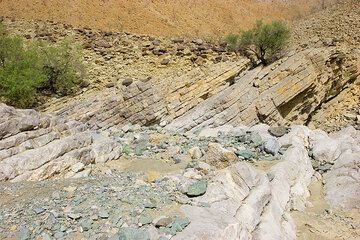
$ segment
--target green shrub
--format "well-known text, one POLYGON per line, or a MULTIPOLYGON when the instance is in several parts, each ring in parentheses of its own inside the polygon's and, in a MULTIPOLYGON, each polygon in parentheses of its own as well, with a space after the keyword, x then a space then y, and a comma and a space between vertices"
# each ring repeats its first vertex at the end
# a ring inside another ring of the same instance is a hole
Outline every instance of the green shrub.
POLYGON ((46 80, 42 83, 42 89, 48 90, 52 93, 56 93, 62 95, 66 95, 74 92, 79 85, 83 83, 85 74, 85 70, 84 66, 82 62, 82 53, 79 45, 75 45, 69 40, 65 40, 56 45, 49 45, 43 42, 39 46, 39 51, 43 58, 43 62, 44 70, 47 76, 46 80))
POLYGON ((237 51, 238 49, 238 43, 240 36, 237 34, 230 34, 225 37, 225 41, 227 44, 227 46, 229 51, 237 51))
POLYGON ((25 49, 20 38, 14 37, 10 37, 2 32, 0 38, 0 50, 1 48, 0 57, 0 95, 4 100, 5 103, 21 108, 26 107, 31 107, 36 103, 37 89, 44 80, 46 76, 38 54, 34 49, 25 49))
POLYGON ((285 45, 290 36, 290 32, 288 28, 282 23, 277 21, 271 22, 273 23, 265 24, 259 20, 254 28, 247 31, 243 31, 240 36, 239 44, 244 51, 252 56, 255 56, 256 60, 265 65, 266 65, 275 60, 277 56, 281 51, 285 45))
POLYGON ((77 86, 83 82, 85 72, 80 48, 73 44, 67 40, 55 45, 50 45, 43 42, 34 42, 25 46, 21 38, 9 35, 4 26, 0 24, 0 99, 6 103, 13 106, 22 108, 33 107, 36 103, 38 99, 45 91, 63 95, 71 93, 76 90, 77 86))

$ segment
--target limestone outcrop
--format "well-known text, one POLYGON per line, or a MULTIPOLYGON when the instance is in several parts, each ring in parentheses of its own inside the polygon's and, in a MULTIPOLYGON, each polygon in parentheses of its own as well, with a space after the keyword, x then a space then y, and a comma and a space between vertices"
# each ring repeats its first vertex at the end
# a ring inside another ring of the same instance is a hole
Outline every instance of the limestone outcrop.
POLYGON ((208 98, 217 94, 230 85, 231 85, 236 76, 247 69, 249 65, 249 60, 243 59, 236 62, 229 62, 219 63, 206 68, 197 68, 179 77, 172 77, 161 81, 156 87, 148 81, 136 81, 127 86, 120 84, 113 88, 104 90, 100 92, 92 92, 82 95, 67 103, 59 102, 58 104, 54 103, 47 111, 56 115, 76 120, 86 124, 93 129, 106 129, 113 126, 122 126, 129 122, 135 124, 137 123, 145 126, 163 122, 167 123, 176 118, 185 114, 186 112, 195 107, 208 98))
POLYGON ((283 143, 294 144, 285 153, 281 162, 276 164, 267 172, 261 171, 244 162, 237 163, 225 169, 220 171, 213 177, 205 195, 196 199, 197 202, 204 202, 209 204, 209 208, 205 208, 194 206, 183 206, 182 210, 188 216, 192 223, 181 233, 175 236, 175 239, 269 239, 296 239, 296 228, 289 214, 290 210, 305 210, 306 199, 309 195, 308 188, 314 171, 312 167, 311 162, 305 147, 301 142, 298 136, 287 137, 287 140, 283 139, 283 143))
MULTIPOLYGON (((349 127, 331 136, 331 139, 337 143, 337 147, 327 150, 330 154, 338 156, 335 160, 333 165, 329 171, 325 175, 325 183, 326 199, 330 206, 336 208, 343 208, 347 209, 360 208, 360 201, 359 197, 360 193, 360 133, 351 127, 349 127)), ((321 143, 325 145, 326 141, 321 143)))
POLYGON ((13 181, 32 180, 42 180, 54 177, 69 177, 84 176, 85 172, 81 172, 87 165, 97 162, 103 162, 116 159, 121 155, 121 147, 117 142, 94 131, 90 131, 84 124, 75 121, 40 113, 33 110, 21 110, 10 107, 0 103, 0 181, 9 180, 13 181))
POLYGON ((358 74, 356 57, 337 48, 315 48, 296 53, 265 68, 258 68, 248 71, 236 78, 233 85, 203 102, 182 116, 172 121, 167 127, 174 130, 195 130, 207 126, 217 126, 227 124, 236 125, 240 124, 253 125, 259 121, 271 124, 284 124, 289 122, 302 124, 307 122, 315 111, 325 102, 337 95, 349 84, 356 80, 358 74))
POLYGON ((193 131, 206 127, 215 127, 228 124, 235 125, 243 124, 248 125, 253 125, 260 122, 283 124, 291 123, 304 124, 311 120, 312 115, 325 103, 335 97, 356 80, 359 74, 357 66, 358 56, 349 49, 340 47, 319 47, 291 53, 286 57, 266 67, 258 67, 249 71, 249 61, 244 59, 234 62, 224 62, 201 68, 196 68, 178 77, 172 77, 158 81, 155 86, 152 81, 136 81, 127 86, 119 84, 115 87, 98 92, 94 91, 83 94, 72 100, 64 103, 59 101, 45 111, 84 123, 93 129, 106 129, 113 126, 122 126, 128 122, 141 124, 146 126, 156 124, 167 125, 168 130, 193 131))

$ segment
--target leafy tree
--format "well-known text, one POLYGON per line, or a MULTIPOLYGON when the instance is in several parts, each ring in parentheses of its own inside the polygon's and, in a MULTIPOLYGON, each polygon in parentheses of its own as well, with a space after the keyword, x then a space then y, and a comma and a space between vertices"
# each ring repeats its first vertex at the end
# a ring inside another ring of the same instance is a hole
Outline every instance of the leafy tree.
POLYGON ((42 56, 43 66, 47 77, 41 87, 44 90, 48 90, 53 93, 56 93, 62 95, 66 95, 72 93, 76 90, 76 87, 84 82, 85 70, 84 65, 82 61, 83 56, 79 45, 75 45, 68 39, 67 39, 56 45, 50 45, 43 42, 38 45, 39 51, 42 56))
POLYGON ((277 21, 273 21, 273 22, 265 25, 262 21, 258 20, 254 28, 247 31, 244 31, 241 33, 239 42, 241 47, 248 56, 255 56, 256 60, 260 61, 262 64, 266 65, 275 59, 281 51, 285 45, 290 36, 290 32, 288 28, 282 23, 277 21))
POLYGON ((230 34, 225 37, 225 41, 227 44, 227 46, 229 51, 237 51, 238 49, 238 43, 240 36, 237 34, 230 34))
POLYGON ((20 108, 33 106, 36 102, 37 91, 37 87, 44 81, 46 76, 38 54, 34 49, 25 49, 22 40, 17 37, 11 37, 5 32, 3 27, 0 24, 0 95, 6 103, 20 108))
POLYGON ((0 100, 10 105, 22 108, 32 107, 36 104, 38 97, 46 91, 53 93, 64 95, 74 92, 79 84, 84 83, 85 69, 82 60, 81 50, 76 44, 72 44, 69 40, 63 41, 55 45, 50 45, 44 42, 35 42, 25 45, 20 37, 9 35, 4 26, 0 24, 0 100))

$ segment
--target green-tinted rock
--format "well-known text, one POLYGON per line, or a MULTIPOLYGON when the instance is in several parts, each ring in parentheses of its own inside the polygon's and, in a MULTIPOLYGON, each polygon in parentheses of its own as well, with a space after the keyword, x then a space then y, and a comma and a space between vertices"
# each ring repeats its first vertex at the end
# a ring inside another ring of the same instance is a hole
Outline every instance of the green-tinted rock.
POLYGON ((148 233, 146 230, 142 229, 133 228, 129 227, 130 228, 124 228, 120 230, 118 234, 119 238, 119 240, 149 240, 150 238, 148 233))
POLYGON ((141 217, 140 215, 139 222, 140 224, 144 225, 152 223, 153 220, 150 216, 146 215, 142 215, 141 217))
POLYGON ((262 145, 263 141, 261 137, 258 133, 253 133, 252 132, 251 137, 250 139, 254 146, 257 146, 255 147, 262 145))
POLYGON ((256 156, 255 152, 246 149, 246 150, 237 151, 236 154, 238 156, 242 157, 246 159, 252 159, 256 157, 256 156))
POLYGON ((187 192, 186 194, 191 197, 201 196, 201 195, 205 194, 205 193, 207 189, 207 182, 203 180, 202 181, 198 181, 192 184, 188 187, 187 192))
POLYGON ((135 155, 138 156, 142 156, 145 150, 146 150, 146 146, 141 145, 137 145, 134 150, 135 155))
POLYGON ((86 231, 87 231, 91 229, 93 222, 93 220, 89 219, 85 219, 85 220, 81 222, 81 226, 85 232, 86 231))
POLYGON ((131 151, 131 149, 128 145, 124 145, 122 151, 122 153, 126 155, 130 155, 131 151))
POLYGON ((175 228, 169 227, 160 227, 159 230, 160 233, 163 233, 169 235, 175 235, 177 232, 175 228))
POLYGON ((21 240, 25 240, 30 239, 30 233, 29 229, 28 229, 25 227, 20 227, 19 234, 19 239, 21 240))
POLYGON ((190 224, 190 220, 187 218, 175 218, 171 225, 173 227, 174 225, 177 230, 177 232, 179 232, 183 230, 190 224))

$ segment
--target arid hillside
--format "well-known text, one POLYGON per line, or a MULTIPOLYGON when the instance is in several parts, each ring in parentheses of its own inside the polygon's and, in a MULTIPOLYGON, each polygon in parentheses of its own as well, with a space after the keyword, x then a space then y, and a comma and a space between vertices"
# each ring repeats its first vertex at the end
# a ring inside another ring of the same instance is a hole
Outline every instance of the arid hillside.
POLYGON ((236 31, 241 28, 250 27, 256 19, 277 19, 288 20, 300 17, 310 12, 328 5, 335 0, 266 0, 199 0, 195 1, 189 0, 170 1, 166 0, 140 0, 136 1, 120 0, 46 0, 35 0, 0 0, 0 15, 17 18, 48 20, 66 23, 77 26, 96 28, 104 30, 127 31, 134 33, 167 36, 179 35, 206 36, 219 35, 228 32, 236 31))

